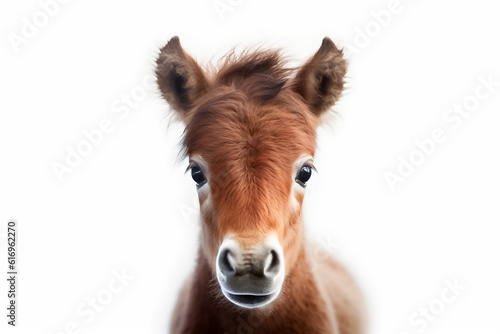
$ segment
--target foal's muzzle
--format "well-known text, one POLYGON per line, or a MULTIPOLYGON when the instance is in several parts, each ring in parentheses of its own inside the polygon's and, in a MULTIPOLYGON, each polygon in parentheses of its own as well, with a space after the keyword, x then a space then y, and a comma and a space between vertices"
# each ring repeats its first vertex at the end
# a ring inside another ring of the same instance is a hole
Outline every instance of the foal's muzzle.
POLYGON ((246 308, 255 308, 267 305, 275 299, 280 293, 284 278, 284 263, 283 252, 278 240, 273 234, 262 243, 253 246, 249 248, 244 248, 232 237, 226 238, 220 247, 218 254, 216 263, 217 277, 223 293, 230 301, 239 306, 246 308))

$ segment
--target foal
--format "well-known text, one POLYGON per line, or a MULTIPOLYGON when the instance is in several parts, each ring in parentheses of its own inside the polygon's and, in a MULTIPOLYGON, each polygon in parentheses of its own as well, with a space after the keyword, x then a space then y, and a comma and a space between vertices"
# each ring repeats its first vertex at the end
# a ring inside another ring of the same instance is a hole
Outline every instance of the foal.
POLYGON ((314 168, 313 161, 316 144, 316 129, 322 117, 341 96, 346 65, 342 52, 326 37, 317 53, 297 70, 285 68, 279 51, 256 51, 237 56, 229 54, 218 69, 204 70, 182 48, 178 38, 174 37, 161 50, 157 63, 156 75, 161 93, 186 126, 183 143, 192 177, 196 185, 200 203, 201 235, 198 259, 194 273, 185 284, 179 297, 171 325, 171 333, 294 333, 309 334, 320 333, 353 334, 363 333, 362 298, 353 280, 343 267, 332 259, 325 261, 313 271, 308 263, 302 220, 302 204, 307 183, 314 168))

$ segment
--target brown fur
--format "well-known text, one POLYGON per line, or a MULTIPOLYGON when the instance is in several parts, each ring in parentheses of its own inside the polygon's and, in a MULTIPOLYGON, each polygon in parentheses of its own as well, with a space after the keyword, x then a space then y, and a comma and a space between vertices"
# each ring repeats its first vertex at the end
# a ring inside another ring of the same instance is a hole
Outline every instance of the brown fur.
POLYGON ((157 73, 159 86, 163 96, 177 112, 186 125, 183 143, 187 157, 202 156, 209 169, 210 194, 200 194, 202 227, 199 256, 193 277, 182 289, 172 322, 171 333, 322 333, 359 334, 363 332, 362 301, 355 284, 343 267, 333 260, 325 261, 319 270, 312 272, 308 263, 303 231, 301 206, 304 195, 294 194, 299 206, 290 205, 293 184, 294 162, 304 154, 314 156, 319 117, 337 101, 342 91, 346 65, 341 53, 327 37, 318 52, 299 70, 286 69, 279 51, 261 51, 247 52, 238 57, 230 53, 220 68, 209 72, 203 71, 181 47, 178 38, 173 38, 161 51, 158 61, 157 73), (269 305, 259 309, 249 310, 238 308, 221 295, 215 277, 215 260, 220 245, 227 234, 235 234, 242 245, 251 246, 260 241, 271 232, 276 233, 283 248, 285 260, 286 275, 281 295, 269 305))

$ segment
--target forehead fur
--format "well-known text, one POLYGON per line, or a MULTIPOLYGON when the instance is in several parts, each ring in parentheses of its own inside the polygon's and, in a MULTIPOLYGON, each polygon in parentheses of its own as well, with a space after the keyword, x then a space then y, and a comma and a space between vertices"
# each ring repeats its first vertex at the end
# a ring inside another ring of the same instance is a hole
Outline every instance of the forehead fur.
POLYGON ((244 53, 237 57, 234 52, 224 57, 224 61, 219 69, 213 68, 211 72, 211 89, 195 104, 187 123, 183 144, 186 155, 215 152, 220 153, 221 145, 228 146, 241 151, 241 146, 252 147, 257 150, 266 144, 284 145, 281 149, 293 154, 298 152, 312 154, 314 150, 317 121, 298 94, 294 92, 288 82, 293 69, 287 68, 279 51, 256 51, 244 53))

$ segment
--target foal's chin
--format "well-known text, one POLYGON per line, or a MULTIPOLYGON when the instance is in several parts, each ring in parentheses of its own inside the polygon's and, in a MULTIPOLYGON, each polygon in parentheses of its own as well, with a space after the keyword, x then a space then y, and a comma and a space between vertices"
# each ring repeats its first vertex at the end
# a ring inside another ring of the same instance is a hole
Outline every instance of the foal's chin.
POLYGON ((275 235, 271 235, 263 242, 246 247, 242 247, 236 238, 231 236, 225 239, 220 248, 217 256, 216 267, 217 277, 222 293, 228 300, 237 306, 247 309, 253 309, 263 307, 274 301, 279 295, 281 291, 285 274, 283 251, 275 235))

